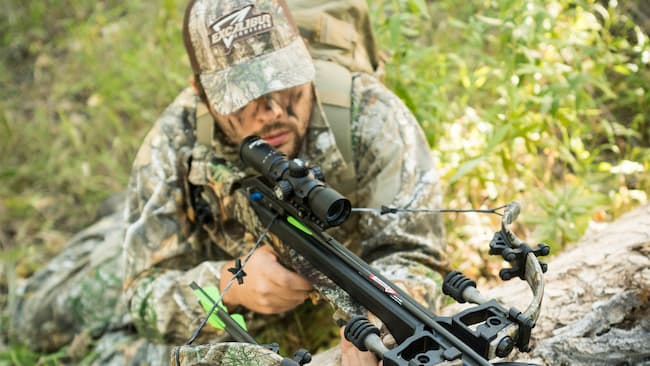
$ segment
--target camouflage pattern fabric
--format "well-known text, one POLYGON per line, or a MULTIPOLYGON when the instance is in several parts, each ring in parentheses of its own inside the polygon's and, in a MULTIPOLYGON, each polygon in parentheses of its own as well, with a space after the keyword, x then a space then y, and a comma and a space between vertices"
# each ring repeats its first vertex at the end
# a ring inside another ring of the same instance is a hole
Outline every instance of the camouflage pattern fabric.
MULTIPOLYGON (((193 366, 212 365, 239 365, 246 366, 250 365, 271 366, 282 366, 282 356, 271 352, 263 346, 255 346, 250 344, 229 342, 225 343, 190 346, 185 345, 175 348, 171 356, 171 365, 193 366)), ((320 353, 313 355, 311 361, 306 365, 321 366, 341 366, 341 347, 338 345, 320 353)), ((291 358, 288 354, 283 356, 291 358)))
POLYGON ((18 292, 18 304, 13 314, 15 335, 25 343, 36 349, 52 351, 72 341, 75 335, 84 331, 91 337, 100 335, 108 329, 121 327, 128 322, 126 309, 121 301, 122 285, 121 267, 123 268, 121 258, 123 235, 125 225, 122 212, 104 218, 94 225, 76 235, 56 258, 30 278, 18 292))
MULTIPOLYGON (((148 135, 136 158, 129 187, 127 230, 125 242, 125 291, 132 317, 140 332, 150 338, 178 344, 187 339, 204 313, 188 286, 192 280, 203 286, 218 285, 221 266, 227 260, 244 255, 257 238, 260 231, 259 222, 242 193, 237 190, 239 181, 250 173, 244 170, 237 158, 236 147, 222 142, 217 130, 211 150, 197 144, 194 134, 197 98, 186 89, 165 112, 148 135)), ((383 204, 398 207, 440 207, 439 182, 426 140, 415 119, 401 101, 372 76, 355 74, 353 92, 353 145, 359 189, 348 196, 356 207, 379 207, 383 204)), ((436 310, 439 300, 440 272, 446 269, 441 220, 438 216, 401 213, 385 215, 363 213, 354 215, 341 227, 332 229, 330 233, 431 310, 436 310)), ((326 120, 313 119, 298 157, 320 165, 329 183, 336 188, 337 178, 345 164, 326 120)), ((364 311, 344 293, 275 239, 266 241, 275 247, 285 264, 312 280, 316 289, 337 307, 344 318, 364 311)), ((204 331, 204 336, 219 336, 223 333, 213 329, 204 331)))
POLYGON ((126 328, 125 330, 113 331, 107 333, 95 342, 90 355, 91 361, 90 366, 149 366, 167 365, 169 362, 169 356, 173 349, 172 345, 156 343, 139 336, 126 328))
POLYGON ((171 356, 171 360, 170 364, 175 365, 195 366, 206 365, 239 366, 280 366, 283 358, 276 353, 261 346, 254 345, 249 343, 243 343, 227 342, 227 343, 193 346, 184 346, 176 348, 171 356))
POLYGON ((13 335, 31 348, 40 351, 52 352, 66 345, 65 357, 58 361, 63 364, 79 364, 83 360, 84 364, 94 366, 167 365, 172 346, 163 344, 157 344, 135 334, 131 329, 130 317, 122 300, 123 268, 122 251, 125 223, 122 204, 116 213, 107 216, 72 238, 63 251, 46 266, 29 278, 19 290, 17 306, 12 315, 13 335))

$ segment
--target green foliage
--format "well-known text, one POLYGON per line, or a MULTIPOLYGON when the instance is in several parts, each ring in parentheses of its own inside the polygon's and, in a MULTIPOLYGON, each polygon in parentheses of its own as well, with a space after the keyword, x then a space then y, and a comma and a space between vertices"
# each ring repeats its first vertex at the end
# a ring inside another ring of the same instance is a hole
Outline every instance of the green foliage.
POLYGON ((54 353, 46 355, 40 354, 30 350, 29 348, 23 345, 15 345, 4 350, 0 350, 0 365, 27 366, 35 365, 44 366, 56 366, 66 364, 70 361, 66 358, 66 348, 62 349, 54 353))
POLYGON ((539 189, 532 193, 536 198, 535 203, 541 211, 548 214, 541 216, 534 216, 527 219, 526 224, 538 228, 537 236, 550 241, 552 253, 558 253, 562 248, 557 244, 577 241, 584 232, 595 207, 606 203, 604 197, 586 192, 584 188, 568 185, 557 188, 553 191, 539 189))
MULTIPOLYGON (((650 49, 647 35, 612 2, 606 7, 594 1, 476 1, 460 5, 451 1, 420 2, 396 0, 372 2, 379 40, 391 50, 392 57, 386 68, 386 81, 414 112, 425 129, 447 186, 447 203, 453 207, 492 205, 514 199, 524 202, 523 215, 536 231, 538 239, 549 241, 559 248, 580 236, 594 213, 604 209, 610 219, 637 204, 646 202, 650 184, 646 173, 649 168, 650 94, 647 86, 650 79, 650 49), (625 160, 636 164, 632 170, 617 169, 625 160)), ((454 220, 450 235, 455 236, 459 222, 454 220)))
POLYGON ((0 75, 3 86, 0 91, 0 176, 3 180, 0 193, 0 221, 7 241, 28 245, 43 243, 38 234, 44 230, 73 232, 93 221, 98 204, 110 194, 124 189, 133 157, 144 135, 160 112, 186 83, 189 67, 179 35, 184 5, 174 1, 157 2, 75 1, 24 2, 8 0, 0 19, 2 49, 0 75))
POLYGON ((311 302, 306 302, 291 313, 291 317, 280 316, 268 317, 265 328, 256 335, 256 340, 263 344, 278 343, 280 347, 280 353, 284 355, 291 355, 301 348, 306 349, 313 353, 326 350, 334 346, 339 343, 339 328, 333 323, 332 318, 333 310, 327 306, 314 306, 311 302))
POLYGON ((30 350, 25 346, 17 345, 6 350, 0 351, 0 365, 14 365, 18 366, 35 365, 39 358, 39 355, 30 350))

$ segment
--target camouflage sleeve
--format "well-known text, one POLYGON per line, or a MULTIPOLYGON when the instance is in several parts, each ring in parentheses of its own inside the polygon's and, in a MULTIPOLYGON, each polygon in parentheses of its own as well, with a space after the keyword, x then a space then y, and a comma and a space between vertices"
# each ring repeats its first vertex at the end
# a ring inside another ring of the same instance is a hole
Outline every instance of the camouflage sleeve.
MULTIPOLYGON (((430 150, 422 130, 412 114, 400 100, 375 79, 366 75, 360 75, 355 80, 353 138, 357 166, 356 170, 359 181, 356 199, 358 207, 378 208, 382 205, 401 208, 439 208, 441 204, 438 175, 432 160, 430 150)), ((360 255, 389 279, 405 289, 414 298, 434 312, 438 307, 441 282, 440 272, 445 272, 446 258, 444 251, 442 218, 438 215, 417 213, 377 214, 363 213, 358 216, 358 227, 360 239, 360 255)))
POLYGON ((192 129, 184 124, 190 123, 184 117, 184 108, 177 100, 164 113, 147 136, 137 155, 128 186, 127 217, 128 224, 124 244, 124 257, 125 269, 124 294, 133 320, 140 333, 148 338, 175 342, 186 341, 205 315, 188 285, 193 280, 202 286, 218 286, 222 261, 205 261, 209 257, 206 249, 207 237, 188 219, 184 183, 182 174, 192 137, 189 133, 192 129))

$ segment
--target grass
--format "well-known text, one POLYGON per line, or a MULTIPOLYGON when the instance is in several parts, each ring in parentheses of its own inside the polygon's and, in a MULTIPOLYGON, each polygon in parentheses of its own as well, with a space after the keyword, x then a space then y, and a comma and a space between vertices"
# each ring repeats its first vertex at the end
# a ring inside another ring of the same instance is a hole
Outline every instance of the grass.
POLYGON ((1 20, 2 27, 17 38, 7 37, 3 39, 3 60, 0 78, 3 82, 0 121, 0 175, 4 183, 0 189, 0 219, 4 247, 44 245, 43 232, 66 237, 93 221, 99 204, 111 194, 124 189, 134 154, 148 128, 162 109, 185 83, 188 66, 177 38, 182 14, 182 6, 173 2, 158 4, 128 4, 104 2, 52 2, 51 6, 15 2, 1 20))

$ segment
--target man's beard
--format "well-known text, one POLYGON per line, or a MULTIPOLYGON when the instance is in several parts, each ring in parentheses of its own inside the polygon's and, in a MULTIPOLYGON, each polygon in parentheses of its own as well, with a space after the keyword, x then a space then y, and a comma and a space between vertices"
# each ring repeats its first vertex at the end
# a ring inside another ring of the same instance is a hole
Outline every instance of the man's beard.
POLYGON ((295 124, 289 123, 282 121, 277 121, 270 124, 265 125, 264 127, 252 134, 262 137, 266 136, 274 132, 287 131, 290 136, 289 140, 285 143, 273 148, 277 149, 285 147, 285 145, 288 145, 288 149, 283 149, 289 158, 292 158, 296 156, 299 148, 304 137, 304 135, 301 135, 299 129, 295 124))

